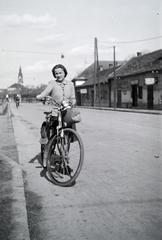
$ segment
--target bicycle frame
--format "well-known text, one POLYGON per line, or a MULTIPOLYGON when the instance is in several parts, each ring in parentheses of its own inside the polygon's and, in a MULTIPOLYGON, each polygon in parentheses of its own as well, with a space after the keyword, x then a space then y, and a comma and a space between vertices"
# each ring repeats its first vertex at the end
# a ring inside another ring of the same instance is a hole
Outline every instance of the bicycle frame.
POLYGON ((57 135, 58 137, 58 135, 62 138, 64 137, 63 128, 66 127, 64 123, 63 124, 62 115, 62 110, 66 110, 68 106, 66 108, 62 106, 51 97, 49 97, 49 96, 45 98, 52 100, 58 107, 56 107, 56 108, 58 112, 58 125, 56 127, 56 133, 51 134, 52 129, 49 129, 49 133, 47 130, 47 127, 51 128, 50 127, 50 122, 51 124, 50 120, 52 115, 52 111, 50 112, 43 112, 46 114, 45 119, 46 125, 47 123, 46 127, 47 135, 48 137, 44 139, 42 138, 41 137, 40 143, 43 144, 47 145, 48 141, 55 135, 57 135), (60 132, 61 130, 61 134, 60 132))
MULTIPOLYGON (((63 116, 62 111, 67 109, 69 106, 60 106, 52 97, 46 97, 51 100, 57 105, 58 105, 57 109, 58 113, 57 118, 57 126, 53 125, 55 130, 51 135, 47 138, 47 142, 41 142, 41 148, 42 166, 47 168, 48 175, 52 182, 60 186, 66 186, 74 182, 78 176, 82 168, 84 157, 84 150, 83 143, 78 133, 74 130, 69 127, 63 120, 64 114, 63 116)), ((45 112, 46 116, 46 123, 43 127, 48 131, 48 126, 50 131, 54 130, 49 127, 53 126, 51 120, 52 112, 45 112)))

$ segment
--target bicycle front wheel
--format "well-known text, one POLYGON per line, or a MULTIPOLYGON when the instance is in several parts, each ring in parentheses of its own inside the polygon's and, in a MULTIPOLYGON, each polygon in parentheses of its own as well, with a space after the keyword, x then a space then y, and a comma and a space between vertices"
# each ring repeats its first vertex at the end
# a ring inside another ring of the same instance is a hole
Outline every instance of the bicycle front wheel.
POLYGON ((47 146, 47 170, 49 175, 52 182, 57 185, 62 187, 67 186, 73 183, 76 179, 81 171, 84 159, 84 150, 83 143, 78 133, 72 129, 68 128, 67 128, 60 130, 59 134, 54 136, 49 142, 47 146))

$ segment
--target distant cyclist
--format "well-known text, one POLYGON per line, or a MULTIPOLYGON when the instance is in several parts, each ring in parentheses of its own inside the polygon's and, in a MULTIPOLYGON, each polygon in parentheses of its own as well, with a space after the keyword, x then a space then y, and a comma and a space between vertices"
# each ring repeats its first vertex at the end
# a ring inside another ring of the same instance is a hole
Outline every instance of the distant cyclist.
POLYGON ((16 107, 18 108, 19 107, 20 99, 18 95, 16 97, 16 107))

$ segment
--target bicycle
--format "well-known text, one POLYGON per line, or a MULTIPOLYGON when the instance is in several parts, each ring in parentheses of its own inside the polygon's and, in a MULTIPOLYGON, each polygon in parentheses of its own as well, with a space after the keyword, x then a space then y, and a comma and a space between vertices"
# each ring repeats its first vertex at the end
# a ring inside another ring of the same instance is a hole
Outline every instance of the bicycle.
POLYGON ((73 183, 76 179, 80 173, 83 165, 84 157, 84 148, 82 140, 78 133, 74 130, 69 127, 64 121, 64 116, 66 111, 69 106, 64 107, 59 104, 51 97, 45 97, 52 101, 57 107, 58 113, 58 117, 56 126, 56 130, 52 125, 52 111, 48 112, 44 112, 45 116, 45 122, 43 122, 41 129, 41 154, 42 164, 45 168, 44 162, 47 168, 47 171, 52 182, 57 185, 62 187, 67 186, 73 183))
POLYGON ((17 110, 19 106, 19 101, 17 99, 16 101, 16 106, 17 110))

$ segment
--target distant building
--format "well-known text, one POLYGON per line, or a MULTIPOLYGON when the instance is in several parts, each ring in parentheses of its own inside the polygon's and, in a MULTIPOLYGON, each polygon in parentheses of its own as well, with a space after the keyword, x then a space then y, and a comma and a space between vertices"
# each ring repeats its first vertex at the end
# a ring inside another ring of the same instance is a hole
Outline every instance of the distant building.
MULTIPOLYGON (((109 107, 113 106, 112 105, 112 98, 111 94, 112 90, 112 85, 110 81, 108 80, 109 76, 114 70, 113 61, 99 61, 99 73, 100 91, 100 95, 98 89, 98 83, 97 76, 95 80, 94 73, 94 63, 91 65, 80 74, 71 81, 74 83, 76 96, 77 104, 77 105, 88 106, 99 106, 99 94, 100 96, 102 106, 109 107), (95 94, 94 87, 94 83, 95 82, 96 88, 96 92, 95 94), (78 84, 81 83, 82 81, 82 84, 78 84)), ((123 61, 119 61, 115 63, 115 69, 117 69, 125 62, 123 61)))
POLYGON ((11 85, 7 90, 9 97, 10 101, 12 101, 16 98, 17 94, 20 98, 20 102, 21 101, 21 97, 23 90, 24 92, 26 88, 21 84, 19 83, 15 83, 11 85))
MULTIPOLYGON (((162 109, 162 69, 162 49, 156 51, 145 54, 144 55, 137 53, 137 56, 132 58, 125 64, 120 67, 116 72, 116 93, 117 91, 116 97, 117 107, 126 108, 124 107, 130 108, 153 109, 162 109)), ((114 74, 112 73, 109 77, 109 79, 113 80, 114 74)))
POLYGON ((23 76, 21 67, 20 65, 18 76, 18 82, 19 84, 23 84, 23 76))
POLYGON ((18 74, 18 82, 13 84, 9 87, 8 86, 7 93, 9 97, 9 100, 12 101, 16 98, 17 94, 19 97, 21 102, 21 98, 22 92, 24 92, 26 88, 23 85, 23 76, 21 66, 20 66, 18 74))
MULTIPOLYGON (((99 84, 97 80, 95 83, 95 78, 93 65, 90 72, 88 68, 73 80, 75 87, 77 101, 77 105, 88 106, 99 106, 99 99, 102 107, 115 107, 115 103, 118 108, 128 108, 151 109, 162 109, 162 49, 156 51, 145 54, 137 53, 137 56, 131 59, 125 63, 120 66, 116 65, 115 76, 116 81, 114 85, 114 72, 113 65, 109 65, 106 69, 100 67, 99 76, 99 84), (84 83, 80 85, 76 85, 77 81, 82 81, 80 80, 84 79, 84 83), (96 89, 95 100, 94 98, 94 85, 96 85, 96 89), (115 94, 117 99, 114 99, 115 94), (100 84, 100 88, 97 86, 100 84), (116 94, 113 93, 116 91, 116 94)), ((99 61, 99 66, 101 65, 99 61)))

